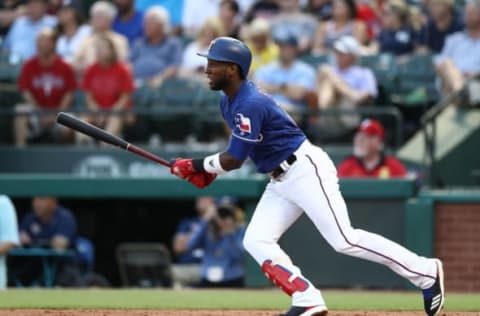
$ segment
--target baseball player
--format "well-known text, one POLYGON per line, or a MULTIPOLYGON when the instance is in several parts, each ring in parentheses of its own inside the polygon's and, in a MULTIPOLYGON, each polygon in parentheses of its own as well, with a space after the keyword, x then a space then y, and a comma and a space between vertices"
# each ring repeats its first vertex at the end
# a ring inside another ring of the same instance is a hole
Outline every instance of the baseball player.
POLYGON ((222 90, 225 94, 221 100, 220 107, 223 117, 231 130, 230 142, 226 151, 214 154, 201 159, 176 159, 171 168, 173 174, 190 182, 200 188, 207 186, 219 175, 241 167, 244 161, 249 157, 255 164, 258 172, 268 174, 271 178, 257 206, 244 236, 244 247, 259 264, 266 277, 292 298, 292 307, 281 316, 298 316, 327 315, 327 307, 321 293, 301 272, 277 243, 282 234, 305 212, 328 243, 338 252, 365 259, 385 265, 423 290, 425 311, 428 316, 438 315, 444 303, 443 271, 441 260, 422 257, 381 236, 351 227, 346 205, 340 191, 335 167, 326 153, 319 147, 312 145, 290 117, 267 95, 258 90, 247 77, 251 61, 251 52, 243 42, 229 37, 219 37, 212 41, 207 54, 198 54, 209 59, 205 71, 211 90, 222 90))

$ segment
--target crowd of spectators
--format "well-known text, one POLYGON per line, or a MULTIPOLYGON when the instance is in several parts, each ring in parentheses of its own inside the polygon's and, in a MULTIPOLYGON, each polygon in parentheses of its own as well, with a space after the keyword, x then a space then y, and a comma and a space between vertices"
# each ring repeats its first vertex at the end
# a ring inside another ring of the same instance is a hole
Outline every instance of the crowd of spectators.
MULTIPOLYGON (((94 272, 95 258, 93 242, 79 234, 80 227, 73 212, 61 204, 55 196, 34 196, 31 201, 31 208, 17 220, 17 210, 8 196, 0 194, 0 290, 10 286, 14 287, 43 286, 82 287, 95 286, 110 286, 109 282, 101 275, 94 272), (52 266, 45 263, 52 262, 52 266)), ((245 214, 237 198, 230 197, 201 196, 196 199, 194 216, 179 219, 179 224, 174 235, 171 249, 175 260, 172 266, 169 258, 167 271, 173 270, 174 287, 243 287, 245 275, 245 253, 242 242, 245 231, 245 214)), ((155 278, 155 274, 144 277, 155 278)))
MULTIPOLYGON (((253 51, 253 63, 249 77, 270 94, 299 120, 303 117, 294 113, 309 109, 346 108, 354 110, 362 105, 375 104, 380 84, 371 71, 356 64, 362 56, 388 54, 400 62, 414 55, 432 55, 439 80, 437 85, 441 95, 459 91, 467 79, 480 73, 480 1, 428 0, 421 1, 391 0, 356 1, 352 0, 214 0, 152 1, 142 0, 83 1, 73 0, 10 0, 0 4, 0 35, 2 39, 2 53, 8 55, 9 63, 22 64, 23 69, 18 82, 24 101, 16 108, 21 115, 15 122, 15 143, 22 146, 47 130, 58 140, 72 140, 54 130, 51 118, 40 119, 29 114, 33 108, 67 110, 72 107, 74 90, 82 90, 85 95, 83 109, 110 111, 133 109, 132 92, 140 88, 158 89, 166 80, 179 77, 206 83, 203 74, 205 62, 195 54, 206 51, 212 39, 219 36, 231 36, 244 40, 253 51), (327 66, 304 62, 304 56, 327 56, 327 66), (72 71, 75 77, 75 86, 71 82, 72 71), (55 52, 50 50, 54 40, 55 52), (31 68, 39 73, 33 76, 31 68)), ((135 117, 108 115, 89 117, 90 121, 120 136, 123 126, 135 123, 135 117)), ((345 126, 344 132, 352 133, 360 122, 360 116, 335 118, 345 126)), ((328 119, 308 121, 329 130, 328 119)))

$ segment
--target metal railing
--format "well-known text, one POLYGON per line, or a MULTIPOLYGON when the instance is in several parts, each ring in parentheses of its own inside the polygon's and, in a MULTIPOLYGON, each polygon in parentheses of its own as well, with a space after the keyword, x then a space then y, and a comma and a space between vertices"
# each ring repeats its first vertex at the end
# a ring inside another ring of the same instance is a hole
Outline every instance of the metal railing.
MULTIPOLYGON (((128 113, 133 113, 143 118, 164 120, 169 120, 181 115, 190 115, 197 119, 207 122, 217 123, 222 121, 218 107, 201 107, 203 108, 184 106, 179 107, 156 107, 136 109, 134 108, 130 111, 91 111, 72 109, 67 112, 78 115, 86 114, 93 115, 98 115, 107 113, 114 115, 125 115, 128 113)), ((325 110, 314 111, 310 110, 299 111, 299 115, 308 116, 330 117, 339 116, 348 116, 373 117, 377 118, 381 117, 393 122, 392 140, 392 144, 393 149, 398 149, 403 141, 403 118, 400 112, 396 107, 390 106, 366 106, 355 109, 343 109, 333 108, 325 110)), ((29 111, 31 112, 20 113, 11 108, 4 108, 0 107, 0 117, 13 117, 19 115, 28 115, 32 114, 41 115, 49 115, 58 113, 58 110, 50 110, 46 109, 29 111)))
POLYGON ((421 121, 421 129, 424 135, 424 139, 425 149, 423 163, 424 172, 426 176, 427 182, 432 188, 439 187, 440 185, 437 178, 436 167, 436 148, 437 128, 437 124, 436 120, 441 113, 446 109, 459 103, 466 98, 467 90, 467 82, 461 90, 455 92, 443 98, 422 116, 421 121))

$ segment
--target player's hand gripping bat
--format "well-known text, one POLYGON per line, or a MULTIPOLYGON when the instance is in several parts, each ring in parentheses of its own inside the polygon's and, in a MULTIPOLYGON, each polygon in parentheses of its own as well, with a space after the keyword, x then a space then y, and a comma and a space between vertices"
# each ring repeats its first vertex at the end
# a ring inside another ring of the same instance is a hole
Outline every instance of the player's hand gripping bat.
POLYGON ((165 166, 170 167, 171 165, 168 161, 157 156, 136 146, 129 143, 123 139, 120 138, 109 133, 104 130, 90 124, 75 117, 62 112, 57 115, 57 122, 63 125, 89 136, 93 138, 134 153, 141 156, 161 164, 165 166))

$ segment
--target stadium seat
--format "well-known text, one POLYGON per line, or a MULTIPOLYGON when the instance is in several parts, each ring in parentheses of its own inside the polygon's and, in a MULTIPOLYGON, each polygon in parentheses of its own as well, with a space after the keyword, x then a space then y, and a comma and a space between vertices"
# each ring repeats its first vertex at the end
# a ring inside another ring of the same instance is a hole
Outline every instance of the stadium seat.
POLYGON ((18 77, 20 73, 21 67, 21 63, 19 62, 13 61, 11 57, 8 53, 4 52, 1 52, 3 53, 0 53, 0 81, 2 82, 15 83, 15 82, 18 77))
POLYGON ((171 256, 166 246, 160 243, 124 243, 117 246, 116 253, 117 262, 121 277, 122 285, 128 287, 168 287, 172 286, 171 256))
POLYGON ((195 108, 198 102, 199 92, 202 88, 202 84, 197 81, 180 78, 173 78, 166 81, 158 88, 153 91, 149 101, 149 108, 153 110, 154 115, 151 115, 149 120, 153 132, 161 135, 163 140, 182 141, 189 135, 193 134, 194 124, 195 108))
POLYGON ((165 107, 174 107, 178 109, 182 107, 189 108, 193 106, 198 102, 199 92, 202 87, 201 83, 197 81, 180 78, 171 78, 173 79, 166 80, 154 93, 152 101, 153 102, 152 106, 156 107, 160 106, 165 107))
POLYGON ((372 70, 376 78, 379 92, 377 99, 377 103, 385 103, 389 98, 390 94, 394 89, 397 71, 396 64, 393 55, 384 54, 380 55, 363 56, 359 58, 359 64, 372 70))
POLYGON ((15 90, 7 89, 9 90, 4 90, 0 88, 0 112, 1 110, 0 119, 0 143, 11 143, 13 138, 12 126, 13 120, 12 121, 13 116, 11 116, 8 112, 13 110, 15 105, 21 101, 21 96, 19 92, 15 90))
POLYGON ((224 123, 219 108, 220 99, 222 95, 222 93, 208 89, 204 87, 199 90, 199 97, 196 106, 194 121, 195 127, 195 134, 197 138, 202 141, 210 141, 215 138, 220 136, 220 137, 225 135, 224 123))
POLYGON ((436 76, 431 55, 411 55, 406 61, 397 63, 398 68, 396 82, 394 91, 392 92, 391 101, 396 104, 404 106, 421 106, 423 107, 436 102, 439 97, 435 84, 436 76))
POLYGON ((132 100, 134 109, 142 110, 147 109, 152 105, 154 96, 155 94, 155 90, 145 85, 138 88, 133 92, 132 96, 132 100))
POLYGON ((300 60, 301 59, 304 62, 310 65, 316 69, 322 64, 330 63, 330 57, 327 55, 313 55, 308 54, 301 56, 300 60))

